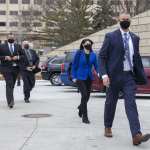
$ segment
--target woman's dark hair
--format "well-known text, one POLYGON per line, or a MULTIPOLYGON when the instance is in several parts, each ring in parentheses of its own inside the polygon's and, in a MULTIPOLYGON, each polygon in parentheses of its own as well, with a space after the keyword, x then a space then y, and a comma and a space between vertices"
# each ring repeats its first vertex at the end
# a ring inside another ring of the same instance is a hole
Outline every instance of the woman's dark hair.
POLYGON ((88 41, 92 44, 90 45, 93 45, 93 41, 89 39, 83 39, 80 45, 80 50, 84 49, 83 44, 87 41, 88 41))

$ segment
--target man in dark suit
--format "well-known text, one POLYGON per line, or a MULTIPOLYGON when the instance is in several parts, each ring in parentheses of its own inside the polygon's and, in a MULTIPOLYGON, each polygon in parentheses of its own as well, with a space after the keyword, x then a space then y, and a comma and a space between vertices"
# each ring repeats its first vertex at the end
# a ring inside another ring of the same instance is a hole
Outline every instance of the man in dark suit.
POLYGON ((115 114, 117 101, 118 100, 119 92, 122 91, 124 96, 125 104, 125 108, 130 127, 131 132, 133 141, 133 145, 138 145, 150 139, 150 134, 143 135, 141 131, 140 125, 137 108, 135 100, 136 87, 136 83, 139 84, 146 84, 146 79, 141 59, 139 52, 139 37, 133 33, 129 31, 130 22, 130 15, 126 14, 121 14, 119 18, 120 24, 120 29, 114 31, 106 34, 104 42, 99 54, 99 60, 100 64, 99 68, 103 81, 103 83, 107 88, 105 107, 104 114, 105 136, 108 137, 112 137, 112 130, 111 130, 115 114))
POLYGON ((19 72, 19 63, 22 56, 23 58, 23 54, 22 51, 21 46, 15 43, 14 42, 14 36, 13 34, 9 34, 8 36, 8 40, 5 44, 1 44, 0 47, 0 61, 1 59, 0 71, 4 77, 4 78, 6 82, 6 95, 7 101, 9 108, 13 108, 14 104, 14 98, 13 93, 16 80, 17 77, 19 72))
POLYGON ((35 85, 35 70, 39 69, 38 68, 39 62, 39 58, 35 51, 33 50, 29 47, 29 43, 28 41, 24 41, 23 44, 23 52, 25 56, 21 61, 21 75, 23 80, 24 86, 23 84, 24 96, 25 103, 30 103, 29 99, 30 97, 30 93, 33 88, 35 85))

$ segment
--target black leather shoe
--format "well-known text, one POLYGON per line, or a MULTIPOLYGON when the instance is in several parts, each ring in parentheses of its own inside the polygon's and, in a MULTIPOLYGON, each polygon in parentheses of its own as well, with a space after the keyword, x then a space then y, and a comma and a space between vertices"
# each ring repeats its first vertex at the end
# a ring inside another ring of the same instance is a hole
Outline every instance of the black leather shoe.
POLYGON ((82 118, 82 122, 86 124, 90 124, 90 122, 88 118, 88 117, 83 116, 82 118))
POLYGON ((25 103, 30 103, 29 99, 25 99, 25 103))
POLYGON ((78 110, 79 110, 78 114, 81 119, 82 117, 82 112, 80 108, 80 106, 78 106, 78 110))
POLYGON ((13 107, 13 105, 10 105, 9 108, 12 109, 13 107))

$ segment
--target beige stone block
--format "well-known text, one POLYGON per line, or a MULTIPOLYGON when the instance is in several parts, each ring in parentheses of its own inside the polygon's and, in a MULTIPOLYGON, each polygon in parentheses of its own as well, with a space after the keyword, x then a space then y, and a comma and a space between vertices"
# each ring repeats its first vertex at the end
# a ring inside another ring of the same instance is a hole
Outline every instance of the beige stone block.
POLYGON ((133 28, 131 28, 133 32, 145 32, 149 30, 150 29, 149 26, 148 28, 149 24, 145 24, 141 25, 136 25, 131 27, 133 28))
POLYGON ((141 17, 143 18, 139 18, 139 24, 144 24, 142 23, 146 24, 150 23, 150 17, 141 17))
POLYGON ((136 18, 140 17, 144 17, 148 16, 148 12, 144 12, 136 16, 136 18))
POLYGON ((132 19, 131 24, 132 25, 137 25, 138 24, 138 20, 139 19, 136 18, 132 19))
POLYGON ((141 39, 145 39, 149 38, 150 40, 150 31, 148 32, 140 32, 139 35, 141 39))
POLYGON ((150 56, 150 46, 141 46, 140 49, 140 54, 142 55, 146 55, 150 56))
POLYGON ((7 10, 7 5, 4 5, 0 4, 0 10, 7 10))
POLYGON ((141 39, 140 42, 140 46, 150 46, 150 39, 141 39))

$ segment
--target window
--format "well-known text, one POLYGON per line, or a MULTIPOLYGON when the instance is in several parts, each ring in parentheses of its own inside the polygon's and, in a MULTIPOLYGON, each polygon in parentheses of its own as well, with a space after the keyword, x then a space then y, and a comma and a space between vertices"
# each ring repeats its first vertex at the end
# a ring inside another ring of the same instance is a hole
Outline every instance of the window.
POLYGON ((65 61, 66 62, 71 62, 72 61, 74 57, 76 52, 66 52, 65 61))
POLYGON ((5 4, 6 2, 6 0, 0 0, 0 4, 5 4))
POLYGON ((31 24, 27 22, 23 22, 25 23, 22 23, 22 27, 29 27, 30 25, 31 24))
POLYGON ((50 64, 61 64, 65 61, 64 60, 63 58, 55 58, 57 59, 53 59, 53 60, 48 63, 50 64))
POLYGON ((0 11, 0 15, 6 15, 6 11, 0 11))
POLYGON ((11 27, 17 27, 18 26, 18 22, 10 22, 9 25, 11 27))
POLYGON ((34 11, 34 16, 41 16, 42 14, 42 12, 40 11, 34 11))
POLYGON ((30 4, 30 0, 22 0, 22 4, 30 4))
POLYGON ((10 4, 18 4, 18 0, 10 0, 10 4))
POLYGON ((10 15, 18 15, 18 11, 10 11, 10 15))
POLYGON ((119 6, 120 5, 120 1, 118 0, 114 1, 111 1, 111 5, 115 5, 119 6))
POLYGON ((46 22, 47 27, 55 27, 56 25, 56 24, 52 22, 48 22, 47 24, 46 22))
POLYGON ((126 1, 124 2, 125 4, 126 5, 131 7, 133 4, 133 2, 131 1, 126 1))
POLYGON ((0 27, 6 26, 6 22, 0 22, 0 27))
POLYGON ((39 22, 35 22, 34 25, 34 27, 41 27, 43 25, 39 22))
POLYGON ((54 4, 54 0, 46 0, 46 4, 49 5, 54 4))
POLYGON ((28 11, 22 11, 22 15, 26 16, 30 15, 30 12, 28 11))
POLYGON ((34 0, 34 4, 41 5, 42 4, 42 0, 34 0))
POLYGON ((88 4, 89 5, 93 5, 94 3, 94 1, 92 0, 90 0, 88 4))

